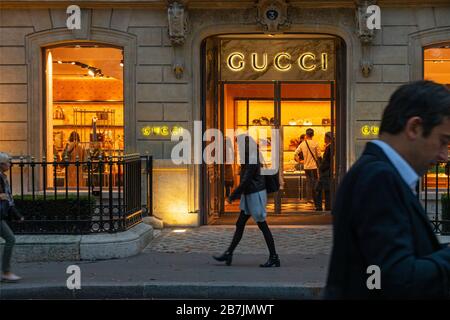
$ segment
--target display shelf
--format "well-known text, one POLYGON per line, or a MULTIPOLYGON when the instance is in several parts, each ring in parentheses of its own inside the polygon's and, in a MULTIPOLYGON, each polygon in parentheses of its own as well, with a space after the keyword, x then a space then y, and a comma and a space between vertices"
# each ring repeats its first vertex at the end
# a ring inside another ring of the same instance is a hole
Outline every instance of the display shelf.
POLYGON ((113 100, 110 101, 106 100, 62 100, 58 101, 53 101, 53 104, 78 104, 76 103, 83 104, 99 104, 97 103, 104 104, 123 104, 123 101, 113 100))
MULTIPOLYGON (((78 127, 86 128, 90 128, 93 126, 87 125, 81 125, 69 124, 66 124, 62 125, 53 125, 54 128, 74 128, 74 129, 78 127)), ((108 125, 107 127, 123 128, 123 126, 121 125, 108 125)), ((106 125, 98 125, 98 127, 106 127, 106 125)))

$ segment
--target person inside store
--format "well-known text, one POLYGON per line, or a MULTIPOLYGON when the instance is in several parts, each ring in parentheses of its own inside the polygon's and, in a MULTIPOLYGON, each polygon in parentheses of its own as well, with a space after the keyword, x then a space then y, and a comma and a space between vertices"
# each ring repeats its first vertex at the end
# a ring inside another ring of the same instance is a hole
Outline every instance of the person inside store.
POLYGON ((307 187, 309 195, 309 202, 312 202, 315 206, 315 211, 322 211, 321 205, 319 202, 318 196, 316 191, 316 187, 318 179, 318 175, 319 161, 321 160, 321 156, 319 148, 319 144, 313 139, 314 134, 314 130, 312 128, 308 128, 306 131, 305 139, 298 147, 295 152, 296 157, 300 157, 300 154, 302 154, 304 159, 303 166, 305 172, 306 178, 307 187))
POLYGON ((324 195, 325 201, 325 211, 330 211, 331 209, 330 187, 331 181, 331 171, 332 149, 332 144, 333 138, 331 132, 326 132, 324 139, 325 145, 325 149, 322 160, 319 167, 319 177, 316 188, 316 191, 318 199, 318 204, 317 208, 322 209, 322 195, 324 195))
MULTIPOLYGON (((294 152, 294 160, 296 161, 295 170, 299 171, 303 170, 303 166, 304 160, 303 153, 301 152, 298 153, 294 152)), ((299 138, 299 142, 296 148, 296 150, 305 139, 306 134, 301 134, 299 138)))
POLYGON ((417 194, 419 178, 438 162, 448 160, 448 147, 450 140, 450 90, 444 86, 431 81, 422 80, 401 85, 392 95, 383 113, 379 133, 379 139, 367 143, 362 154, 344 177, 338 189, 332 212, 333 218, 333 244, 325 293, 326 299, 450 299, 450 247, 440 243, 417 194))
POLYGON ((75 131, 72 131, 69 137, 69 141, 66 145, 63 153, 64 157, 64 161, 69 161, 70 163, 68 167, 68 179, 67 184, 71 187, 77 187, 77 170, 78 172, 78 179, 80 187, 83 183, 82 176, 82 164, 78 168, 75 164, 76 160, 77 161, 83 162, 85 158, 85 150, 81 143, 79 134, 75 131))
POLYGON ((13 219, 23 222, 24 218, 16 208, 14 204, 11 188, 5 173, 10 169, 10 156, 6 153, 0 151, 0 235, 5 241, 2 262, 1 282, 16 282, 23 279, 11 272, 11 260, 15 243, 15 236, 12 230, 8 224, 13 219))
POLYGON ((255 140, 246 134, 244 139, 238 138, 238 149, 241 163, 240 176, 240 182, 227 199, 227 203, 230 204, 235 200, 240 199, 240 213, 236 223, 236 228, 231 243, 226 251, 221 256, 213 256, 214 259, 221 262, 225 261, 228 266, 232 263, 233 253, 241 239, 247 222, 251 215, 263 234, 266 244, 269 250, 269 259, 264 264, 260 264, 260 267, 280 267, 280 259, 276 252, 275 243, 273 237, 266 220, 267 214, 266 208, 267 202, 267 194, 266 189, 265 176, 261 175, 261 169, 264 165, 264 161, 260 152, 259 147, 255 140))

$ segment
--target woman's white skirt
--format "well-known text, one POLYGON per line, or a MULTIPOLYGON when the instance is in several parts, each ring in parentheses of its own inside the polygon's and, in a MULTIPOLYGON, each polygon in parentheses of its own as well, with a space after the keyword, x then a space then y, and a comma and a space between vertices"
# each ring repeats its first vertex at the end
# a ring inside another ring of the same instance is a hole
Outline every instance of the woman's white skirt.
POLYGON ((241 195, 240 204, 240 210, 243 210, 247 215, 251 215, 256 222, 262 222, 266 220, 267 213, 266 209, 267 199, 267 193, 265 189, 261 191, 245 195, 243 194, 241 195))

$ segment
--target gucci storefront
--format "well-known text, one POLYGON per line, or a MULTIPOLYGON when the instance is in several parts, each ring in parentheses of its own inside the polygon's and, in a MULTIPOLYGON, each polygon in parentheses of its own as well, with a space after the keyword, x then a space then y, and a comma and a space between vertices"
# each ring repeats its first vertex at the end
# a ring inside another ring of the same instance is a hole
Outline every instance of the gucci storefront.
MULTIPOLYGON (((172 163, 172 152, 178 143, 171 136, 184 130, 194 133, 197 122, 201 124, 200 136, 210 128, 226 131, 249 130, 258 138, 264 137, 260 145, 269 159, 278 158, 284 189, 270 197, 268 209, 271 216, 291 220, 314 215, 303 170, 294 159, 294 152, 307 127, 315 131, 314 139, 323 152, 325 132, 333 133, 332 194, 339 180, 363 150, 365 143, 377 137, 382 112, 391 94, 398 86, 409 81, 426 78, 446 84, 450 83, 450 6, 446 0, 436 0, 425 3, 416 0, 378 1, 379 13, 368 11, 369 1, 285 1, 281 0, 203 1, 196 0, 170 1, 81 1, 79 12, 67 10, 70 3, 60 0, 48 2, 3 0, 0 4, 0 149, 17 157, 63 157, 64 148, 71 140, 79 140, 82 146, 78 155, 96 153, 114 156, 130 153, 153 155, 153 214, 168 226, 198 226, 204 224, 220 223, 237 212, 239 204, 225 205, 225 195, 239 183, 238 164, 172 163), (279 130, 280 144, 272 143, 271 128, 279 130), (368 16, 380 21, 379 28, 369 27, 368 16), (73 19, 79 19, 79 28, 70 27, 73 19)), ((199 140, 203 150, 212 142, 199 140)), ((193 138, 192 149, 197 148, 193 138)))
MULTIPOLYGON (((227 35, 210 37, 203 42, 205 80, 204 84, 205 100, 203 118, 205 129, 218 128, 223 132, 249 132, 258 143, 262 152, 270 159, 279 159, 279 170, 283 186, 280 192, 269 195, 268 214, 297 216, 314 212, 311 190, 306 182, 306 176, 301 164, 294 160, 294 153, 300 143, 299 139, 309 127, 314 130, 313 140, 318 142, 322 154, 324 150, 324 138, 326 132, 331 132, 336 138, 333 144, 335 152, 332 157, 332 190, 335 190, 336 172, 340 162, 345 163, 345 110, 342 94, 345 90, 345 43, 339 38, 331 35, 309 34, 290 35, 227 35), (278 149, 274 148, 271 133, 273 129, 278 130, 279 136, 278 149)), ((239 200, 228 206, 224 200, 227 194, 239 184, 239 165, 235 160, 233 164, 212 164, 204 165, 204 208, 207 223, 218 219, 225 214, 239 212, 239 200)), ((237 151, 237 146, 233 144, 232 149, 237 151)), ((271 164, 270 160, 265 162, 271 164)))

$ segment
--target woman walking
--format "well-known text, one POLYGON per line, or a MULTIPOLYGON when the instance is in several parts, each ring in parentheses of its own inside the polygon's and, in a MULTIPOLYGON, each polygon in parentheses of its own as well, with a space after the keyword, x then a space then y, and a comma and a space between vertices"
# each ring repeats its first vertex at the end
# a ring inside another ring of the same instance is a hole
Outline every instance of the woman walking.
POLYGON ((8 282, 18 282, 21 278, 10 271, 10 263, 15 242, 15 237, 13 232, 7 223, 8 219, 14 217, 21 221, 25 220, 15 207, 11 190, 5 173, 10 169, 10 158, 8 154, 0 152, 0 237, 4 238, 5 242, 2 265, 1 281, 8 282))
POLYGON ((267 195, 265 181, 265 177, 261 175, 261 169, 262 165, 258 145, 251 137, 245 136, 245 146, 239 145, 239 150, 241 162, 240 177, 240 181, 239 185, 227 199, 228 204, 240 197, 240 214, 236 223, 236 228, 230 245, 226 251, 220 256, 212 256, 218 261, 225 261, 227 265, 231 265, 233 253, 241 239, 248 219, 252 216, 264 236, 270 255, 266 263, 260 265, 260 267, 280 267, 280 260, 276 252, 274 240, 272 234, 266 221, 266 214, 267 195))

